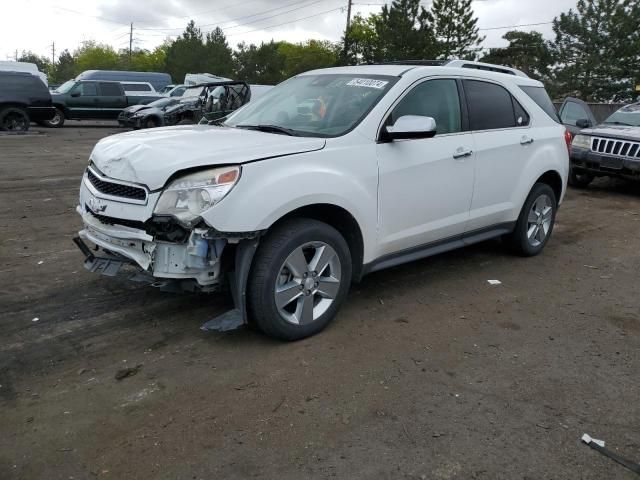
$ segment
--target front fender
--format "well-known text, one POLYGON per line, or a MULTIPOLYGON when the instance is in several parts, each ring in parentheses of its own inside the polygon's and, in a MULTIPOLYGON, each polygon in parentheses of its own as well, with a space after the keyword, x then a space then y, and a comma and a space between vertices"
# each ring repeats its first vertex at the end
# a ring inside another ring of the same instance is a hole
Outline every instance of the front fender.
POLYGON ((241 178, 238 184, 226 198, 202 215, 204 221, 220 232, 250 232, 266 230, 287 214, 299 208, 311 205, 326 204, 338 206, 349 212, 359 224, 365 241, 365 257, 374 245, 368 245, 367 239, 375 240, 377 219, 377 164, 375 153, 366 147, 357 149, 352 147, 318 151, 263 160, 243 165, 241 178))

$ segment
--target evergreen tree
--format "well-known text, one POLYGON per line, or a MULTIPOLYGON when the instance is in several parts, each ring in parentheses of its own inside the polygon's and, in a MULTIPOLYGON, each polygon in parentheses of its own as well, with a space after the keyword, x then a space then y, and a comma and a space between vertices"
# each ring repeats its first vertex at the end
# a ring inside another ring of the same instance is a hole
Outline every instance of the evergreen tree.
POLYGON ((259 47, 253 44, 248 45, 244 43, 238 44, 238 49, 234 54, 236 78, 248 83, 267 84, 275 85, 285 79, 284 73, 286 58, 279 48, 279 43, 272 41, 266 43, 262 43, 259 47))
POLYGON ((75 57, 66 49, 61 52, 53 69, 52 73, 49 77, 49 82, 60 84, 75 77, 76 72, 75 57))
POLYGON ((476 59, 479 50, 479 46, 485 38, 480 36, 476 18, 471 4, 473 0, 433 0, 431 12, 438 50, 438 58, 456 58, 472 60, 476 59))
POLYGON ((534 31, 530 32, 514 31, 509 31, 502 38, 508 41, 509 45, 503 48, 493 48, 483 57, 480 60, 484 62, 498 64, 516 68, 521 70, 531 77, 544 81, 549 79, 553 62, 553 56, 549 44, 544 39, 541 33, 534 31))
POLYGON ((574 95, 586 100, 602 101, 627 100, 633 96, 633 84, 638 80, 640 47, 638 32, 638 23, 640 19, 640 3, 636 0, 578 0, 575 10, 571 9, 553 20, 553 27, 555 38, 553 49, 556 59, 555 73, 561 92, 565 95, 574 95))
POLYGON ((340 63, 344 65, 352 65, 373 63, 376 59, 376 54, 379 48, 379 39, 376 29, 377 15, 373 14, 366 18, 362 17, 360 14, 356 14, 352 20, 349 28, 345 33, 343 40, 343 47, 340 57, 340 63))
POLYGON ((427 59, 432 58, 436 51, 436 43, 433 35, 431 14, 420 5, 420 0, 393 0, 390 6, 384 5, 380 14, 374 18, 375 31, 377 36, 377 44, 373 53, 374 61, 388 61, 414 59, 427 59))
POLYGON ((202 73, 207 71, 207 49, 204 43, 203 35, 200 29, 196 27, 192 19, 188 24, 182 35, 174 41, 168 49, 166 56, 166 66, 168 73, 170 73, 174 81, 181 82, 186 73, 202 73))
POLYGON ((234 69, 233 57, 233 53, 227 42, 226 38, 221 28, 217 27, 206 35, 205 50, 206 48, 206 72, 225 77, 232 77, 234 69))

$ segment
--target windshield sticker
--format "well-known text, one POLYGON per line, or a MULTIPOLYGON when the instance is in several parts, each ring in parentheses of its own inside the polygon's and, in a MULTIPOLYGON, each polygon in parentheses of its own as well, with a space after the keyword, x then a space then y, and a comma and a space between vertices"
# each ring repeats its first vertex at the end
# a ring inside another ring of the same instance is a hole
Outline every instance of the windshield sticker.
POLYGON ((379 89, 383 89, 388 83, 388 81, 377 80, 373 79, 361 78, 354 78, 345 85, 349 86, 362 87, 379 89))

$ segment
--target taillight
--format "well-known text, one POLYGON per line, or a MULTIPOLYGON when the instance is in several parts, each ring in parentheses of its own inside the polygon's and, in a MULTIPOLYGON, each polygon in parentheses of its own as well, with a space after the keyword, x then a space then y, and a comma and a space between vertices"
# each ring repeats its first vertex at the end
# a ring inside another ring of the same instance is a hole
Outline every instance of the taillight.
POLYGON ((566 129, 565 132, 564 136, 568 152, 569 155, 571 155, 571 151, 572 141, 573 137, 570 131, 566 129))

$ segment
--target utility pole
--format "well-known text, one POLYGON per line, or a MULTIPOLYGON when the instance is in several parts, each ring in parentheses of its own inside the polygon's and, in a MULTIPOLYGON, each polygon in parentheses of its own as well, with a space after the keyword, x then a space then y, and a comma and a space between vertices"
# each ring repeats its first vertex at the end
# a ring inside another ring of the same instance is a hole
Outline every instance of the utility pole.
POLYGON ((349 32, 351 20, 351 16, 352 0, 348 0, 347 11, 347 16, 345 34, 344 39, 343 56, 346 62, 346 57, 348 49, 349 39, 349 32))
POLYGON ((52 46, 52 60, 51 65, 54 66, 55 64, 55 41, 53 41, 52 46))
POLYGON ((129 63, 131 63, 132 53, 133 32, 133 21, 130 25, 130 29, 129 48, 129 63))
POLYGON ((350 27, 351 18, 352 0, 348 0, 347 12, 346 31, 347 33, 350 27))
POLYGON ((15 56, 14 58, 17 63, 18 59, 18 49, 16 49, 15 52, 15 56))

